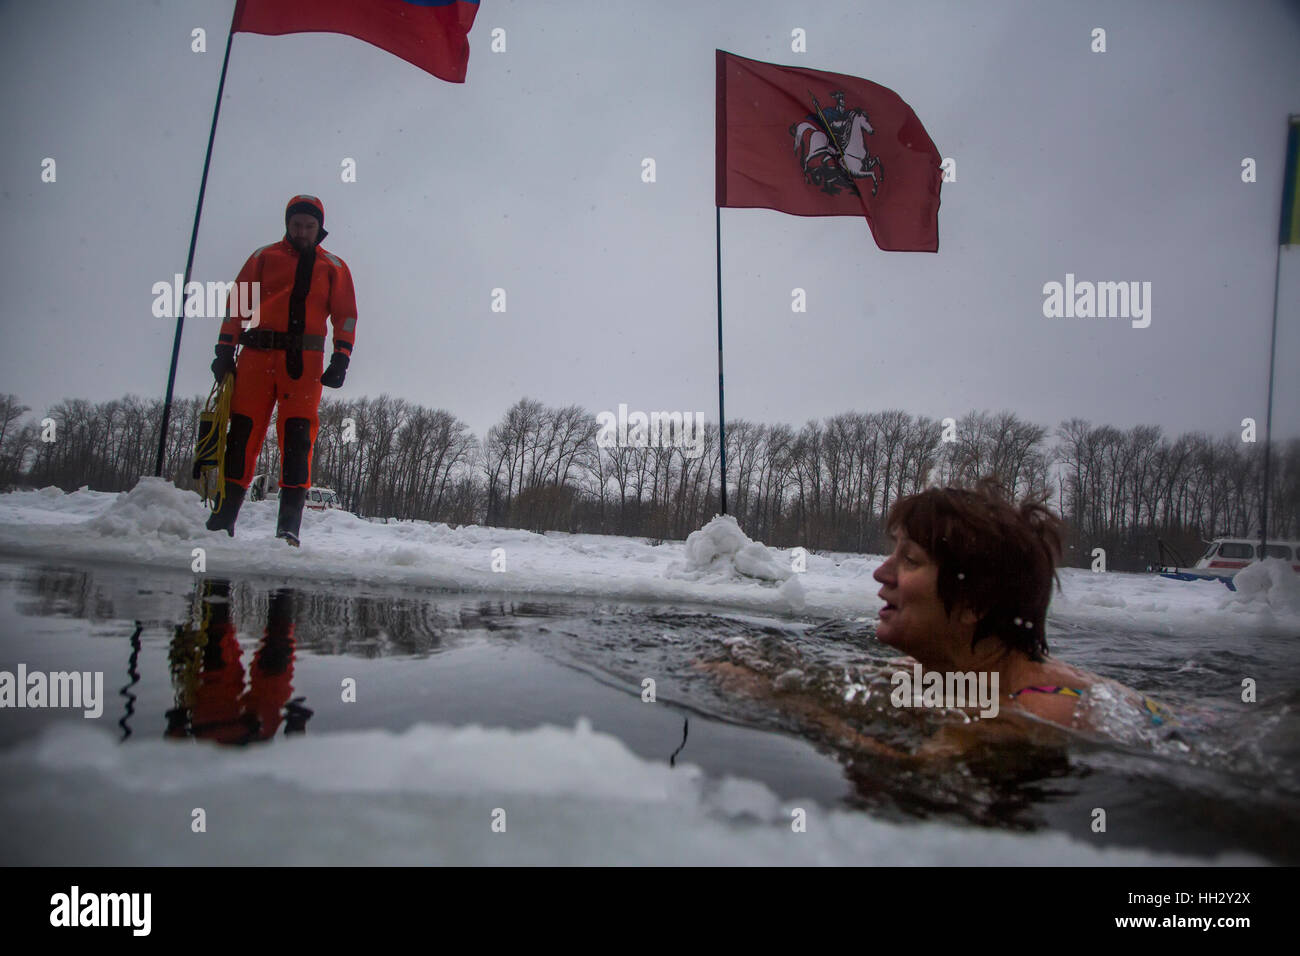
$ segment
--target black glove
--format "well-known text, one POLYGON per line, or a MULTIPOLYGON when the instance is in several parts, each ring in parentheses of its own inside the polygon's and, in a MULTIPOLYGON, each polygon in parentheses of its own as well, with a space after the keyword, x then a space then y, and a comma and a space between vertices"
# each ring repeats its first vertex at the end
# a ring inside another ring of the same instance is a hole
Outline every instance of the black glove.
POLYGON ((323 386, 331 388, 339 388, 344 382, 346 370, 350 361, 349 356, 341 352, 336 352, 332 355, 327 369, 322 373, 320 381, 323 386))
POLYGON ((235 346, 218 343, 215 347, 216 357, 211 366, 214 377, 218 384, 222 383, 228 373, 232 373, 236 370, 235 351, 235 346))

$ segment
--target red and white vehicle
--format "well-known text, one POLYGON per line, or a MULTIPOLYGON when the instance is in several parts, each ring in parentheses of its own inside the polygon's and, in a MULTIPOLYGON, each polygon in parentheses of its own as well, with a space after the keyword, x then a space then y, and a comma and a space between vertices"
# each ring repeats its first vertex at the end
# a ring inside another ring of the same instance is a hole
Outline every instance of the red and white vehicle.
POLYGON ((1209 542, 1206 553, 1190 568, 1166 567, 1160 570, 1164 576, 1183 580, 1200 579, 1220 579, 1229 580, 1240 570, 1259 561, 1263 558, 1281 558, 1290 564, 1293 571, 1300 573, 1300 542, 1292 540, 1268 540, 1266 554, 1261 554, 1259 538, 1218 537, 1209 542))

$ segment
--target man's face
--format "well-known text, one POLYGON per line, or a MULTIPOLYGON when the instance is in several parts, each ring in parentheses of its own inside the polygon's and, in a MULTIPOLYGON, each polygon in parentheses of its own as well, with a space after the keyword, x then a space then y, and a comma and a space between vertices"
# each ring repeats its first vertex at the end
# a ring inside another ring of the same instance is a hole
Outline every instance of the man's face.
POLYGON ((296 213, 290 217, 288 224, 288 231, 290 240, 297 249, 304 251, 315 244, 319 229, 318 220, 313 216, 306 213, 296 213))

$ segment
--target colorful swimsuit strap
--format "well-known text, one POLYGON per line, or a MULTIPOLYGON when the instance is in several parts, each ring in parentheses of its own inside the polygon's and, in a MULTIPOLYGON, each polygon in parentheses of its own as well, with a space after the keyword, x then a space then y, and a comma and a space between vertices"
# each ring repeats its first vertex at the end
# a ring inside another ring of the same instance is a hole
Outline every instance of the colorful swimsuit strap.
MULTIPOLYGON (((1081 697, 1082 690, 1062 686, 1048 685, 1030 685, 1010 695, 1012 699, 1026 692, 1031 692, 1081 697)), ((1164 723, 1170 716, 1163 706, 1144 695, 1142 699, 1143 706, 1150 714, 1153 724, 1158 726, 1164 723)))
POLYGON ((1150 713, 1154 725, 1159 725, 1163 724, 1167 716, 1171 716, 1161 705, 1147 697, 1143 695, 1142 699, 1144 708, 1150 713))
POLYGON ((1082 690, 1062 686, 1048 685, 1030 685, 1012 694, 1012 698, 1029 691, 1040 693, 1053 694, 1058 694, 1078 697, 1082 696, 1082 690))

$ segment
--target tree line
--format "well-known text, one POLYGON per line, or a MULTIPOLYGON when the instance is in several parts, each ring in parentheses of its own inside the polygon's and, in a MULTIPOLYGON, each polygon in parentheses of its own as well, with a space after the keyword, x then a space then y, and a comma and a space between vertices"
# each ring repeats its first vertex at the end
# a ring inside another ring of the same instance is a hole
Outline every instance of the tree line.
MULTIPOLYGON (((1258 530, 1263 479, 1264 445, 1200 432, 1166 435, 1160 426, 1140 425, 1126 430, 1073 418, 1051 429, 1006 412, 971 411, 947 428, 938 420, 893 409, 869 412, 851 411, 796 426, 735 420, 727 423, 728 509, 750 536, 779 547, 877 553, 887 548, 882 523, 894 501, 931 485, 967 485, 993 474, 1012 498, 1045 497, 1069 523, 1067 565, 1088 566, 1094 547, 1106 548, 1109 569, 1140 569, 1158 563, 1163 542, 1194 562, 1206 540, 1217 535, 1254 535, 1258 530)), ((705 423, 701 455, 676 444, 601 447, 595 415, 578 406, 551 407, 524 397, 481 440, 453 413, 383 396, 322 400, 312 482, 337 490, 346 508, 362 516, 641 536, 659 540, 683 538, 719 512, 721 469, 717 424, 705 423)), ((153 472, 163 402, 131 395, 99 404, 76 398, 58 403, 40 421, 12 394, 0 396, 0 488, 57 486, 121 492, 153 472)), ((1268 517, 1270 538, 1300 538, 1300 440, 1292 439, 1271 448, 1268 517)), ((202 398, 174 401, 163 472, 181 488, 195 488, 190 466, 202 398)), ((257 473, 279 476, 279 449, 271 428, 258 457, 257 473)))

